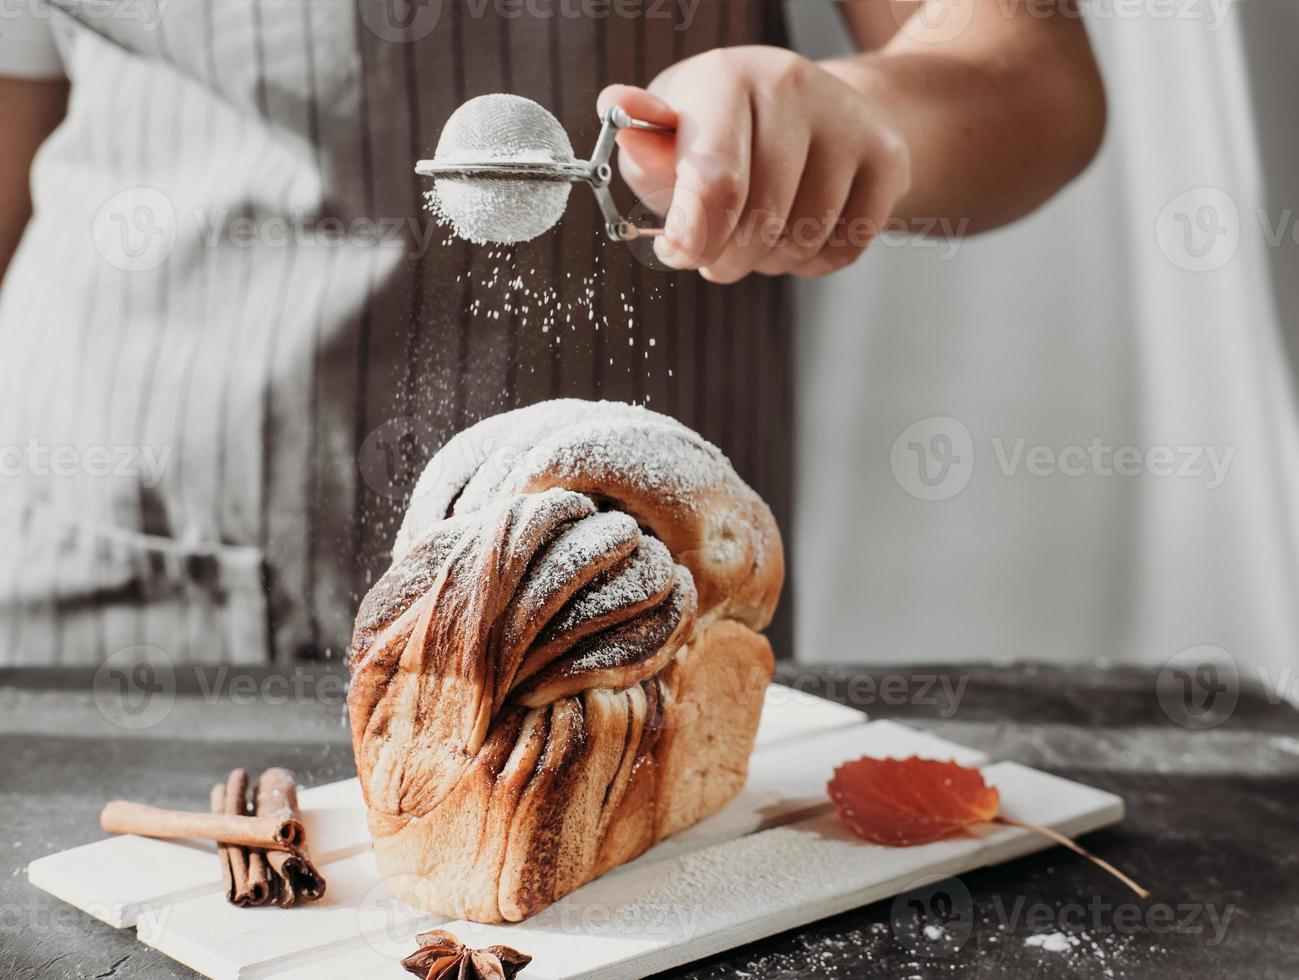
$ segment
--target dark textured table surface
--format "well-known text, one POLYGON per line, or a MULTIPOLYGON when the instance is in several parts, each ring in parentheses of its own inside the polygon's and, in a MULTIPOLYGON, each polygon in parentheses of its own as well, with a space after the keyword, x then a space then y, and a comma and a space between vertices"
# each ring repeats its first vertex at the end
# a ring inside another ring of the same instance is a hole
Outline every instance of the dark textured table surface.
MULTIPOLYGON (((1081 858, 1059 849, 940 883, 909 901, 877 903, 713 958, 671 975, 708 980, 737 977, 1044 978, 1075 977, 1105 980, 1218 977, 1289 980, 1299 976, 1299 857, 1295 843, 1299 802, 1299 714, 1272 690, 1243 684, 1233 710, 1205 718, 1180 712, 1166 683, 1159 698, 1154 670, 1004 666, 908 669, 894 673, 822 668, 781 668, 785 681, 970 746, 1120 794, 1128 804, 1123 825, 1087 836, 1083 842, 1153 891, 1145 903, 1081 858)), ((336 671, 311 669, 286 675, 231 670, 177 671, 176 694, 164 717, 136 730, 115 724, 89 673, 0 670, 0 977, 164 978, 194 976, 183 967, 28 885, 23 869, 37 857, 100 838, 96 813, 107 798, 122 797, 192 808, 201 805, 213 780, 234 766, 289 765, 308 786, 354 774, 342 712, 342 682, 336 671)))

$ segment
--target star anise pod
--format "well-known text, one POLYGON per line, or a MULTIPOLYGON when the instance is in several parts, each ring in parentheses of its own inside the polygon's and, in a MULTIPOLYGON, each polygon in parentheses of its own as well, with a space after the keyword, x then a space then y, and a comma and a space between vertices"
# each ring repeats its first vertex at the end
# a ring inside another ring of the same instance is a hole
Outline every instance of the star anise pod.
POLYGON ((433 930, 417 935, 416 940, 420 948, 402 961, 402 965, 411 973, 425 980, 511 980, 531 962, 531 957, 507 946, 496 945, 475 949, 466 946, 446 930, 433 930))

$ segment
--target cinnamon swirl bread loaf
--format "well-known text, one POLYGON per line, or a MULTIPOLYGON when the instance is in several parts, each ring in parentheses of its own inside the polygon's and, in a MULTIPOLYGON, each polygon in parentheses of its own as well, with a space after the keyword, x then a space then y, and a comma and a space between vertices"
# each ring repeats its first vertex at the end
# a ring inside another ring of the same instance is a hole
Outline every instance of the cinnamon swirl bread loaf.
POLYGON ((544 403, 488 419, 455 437, 428 463, 396 541, 392 566, 366 597, 358 615, 350 661, 349 707, 354 749, 379 867, 401 898, 430 911, 484 922, 517 921, 718 809, 742 786, 773 658, 761 631, 771 619, 783 578, 783 549, 771 513, 714 446, 669 417, 627 405, 566 400, 544 403))

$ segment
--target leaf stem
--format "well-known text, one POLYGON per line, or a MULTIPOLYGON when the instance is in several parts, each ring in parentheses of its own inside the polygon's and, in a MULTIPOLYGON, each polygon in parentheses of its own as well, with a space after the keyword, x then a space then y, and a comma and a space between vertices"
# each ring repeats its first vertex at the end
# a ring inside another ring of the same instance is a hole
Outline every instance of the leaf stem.
POLYGON ((1069 838, 1047 827, 998 815, 993 822, 1034 831, 1086 858, 1109 873, 1128 887, 1142 899, 1147 899, 1150 893, 1108 862, 1096 856, 1069 838))

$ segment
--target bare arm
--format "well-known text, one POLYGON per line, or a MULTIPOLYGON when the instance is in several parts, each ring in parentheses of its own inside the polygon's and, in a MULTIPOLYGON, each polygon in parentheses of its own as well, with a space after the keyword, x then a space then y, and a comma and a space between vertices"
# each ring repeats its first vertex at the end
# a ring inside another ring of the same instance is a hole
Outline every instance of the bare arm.
POLYGON ((0 282, 3 277, 31 214, 29 179, 31 164, 39 147, 65 116, 69 86, 65 80, 52 81, 0 78, 0 282))
POLYGON ((882 107, 910 150, 911 188, 894 209, 898 216, 968 217, 972 231, 996 227, 1030 212, 1086 167, 1101 144, 1106 116, 1104 89, 1075 0, 886 0, 848 0, 840 5, 851 32, 867 54, 822 65, 882 107))

